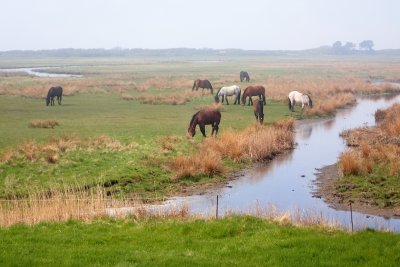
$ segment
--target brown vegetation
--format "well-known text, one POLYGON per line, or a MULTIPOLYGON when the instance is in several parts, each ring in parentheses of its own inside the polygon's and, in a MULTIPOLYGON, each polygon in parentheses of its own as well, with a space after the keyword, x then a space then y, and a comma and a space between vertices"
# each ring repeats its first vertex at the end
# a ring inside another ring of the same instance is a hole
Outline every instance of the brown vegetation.
POLYGON ((390 175, 400 176, 400 118, 400 104, 394 104, 391 108, 384 110, 378 110, 375 115, 378 125, 373 128, 367 128, 367 127, 346 131, 342 135, 350 146, 358 147, 358 149, 348 151, 342 154, 340 164, 341 169, 344 174, 349 174, 360 175, 369 173, 373 171, 373 168, 388 168, 390 175))
POLYGON ((49 163, 56 163, 60 157, 64 152, 78 150, 92 151, 96 150, 119 151, 125 150, 133 148, 136 144, 123 144, 119 141, 111 138, 105 135, 100 136, 83 140, 72 134, 64 135, 59 138, 51 138, 48 143, 38 143, 32 140, 27 140, 21 145, 11 150, 11 149, 4 152, 0 155, 0 163, 12 163, 16 159, 20 159, 32 161, 40 160, 41 159, 49 163))
POLYGON ((235 161, 249 160, 254 161, 267 160, 271 159, 276 155, 284 151, 293 147, 294 137, 293 131, 294 127, 294 119, 289 119, 275 123, 270 126, 254 125, 240 132, 226 131, 216 138, 206 138, 199 146, 198 153, 190 156, 180 156, 174 159, 169 167, 174 171, 176 178, 191 177, 198 175, 210 175, 221 174, 223 171, 222 158, 228 158, 235 161))
POLYGON ((30 122, 28 126, 31 128, 53 128, 60 125, 58 121, 54 120, 34 120, 30 122))

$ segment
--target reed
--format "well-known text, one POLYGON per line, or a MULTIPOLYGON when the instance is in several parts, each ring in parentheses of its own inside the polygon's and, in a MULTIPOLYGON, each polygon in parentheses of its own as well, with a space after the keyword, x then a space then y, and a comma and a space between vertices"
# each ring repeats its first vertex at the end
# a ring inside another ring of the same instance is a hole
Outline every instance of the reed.
POLYGON ((209 138, 205 139, 196 151, 198 153, 188 156, 178 156, 171 162, 170 167, 173 171, 177 179, 185 177, 192 177, 198 175, 205 175, 210 176, 223 173, 222 159, 226 158, 238 162, 247 160, 254 161, 269 160, 278 154, 286 150, 293 148, 294 142, 294 134, 293 132, 295 119, 288 119, 272 124, 271 126, 253 125, 240 132, 226 131, 219 136, 214 138, 209 138))

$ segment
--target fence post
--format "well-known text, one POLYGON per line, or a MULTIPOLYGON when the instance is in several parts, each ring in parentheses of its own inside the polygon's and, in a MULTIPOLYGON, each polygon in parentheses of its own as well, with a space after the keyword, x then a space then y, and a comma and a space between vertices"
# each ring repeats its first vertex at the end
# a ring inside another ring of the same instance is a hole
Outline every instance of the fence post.
POLYGON ((354 201, 350 200, 349 203, 350 208, 351 220, 351 227, 352 233, 354 229, 353 228, 353 221, 352 206, 352 202, 354 201))
POLYGON ((216 219, 218 219, 218 210, 219 206, 218 208, 219 204, 219 195, 217 194, 216 210, 216 219))

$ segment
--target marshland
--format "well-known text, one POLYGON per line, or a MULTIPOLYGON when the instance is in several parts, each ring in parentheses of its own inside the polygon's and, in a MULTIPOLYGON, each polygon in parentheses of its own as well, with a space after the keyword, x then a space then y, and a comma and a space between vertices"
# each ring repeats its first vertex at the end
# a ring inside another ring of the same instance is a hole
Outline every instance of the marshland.
MULTIPOLYGON (((223 246, 227 242, 264 242, 262 233, 271 232, 278 236, 294 235, 287 245, 291 246, 317 236, 314 253, 325 249, 316 245, 333 236, 337 243, 352 247, 357 242, 398 242, 398 236, 363 229, 368 226, 380 230, 399 231, 398 221, 375 217, 381 213, 362 208, 366 199, 378 209, 398 209, 397 190, 399 173, 397 132, 396 106, 386 111, 391 105, 399 102, 400 87, 395 83, 400 77, 400 58, 384 55, 334 56, 235 56, 229 57, 216 55, 203 60, 191 57, 121 58, 52 58, 30 59, 13 58, 0 62, 0 68, 7 69, 23 66, 35 66, 36 71, 80 76, 38 77, 22 71, 0 71, 0 217, 2 248, 11 245, 17 250, 25 235, 41 235, 40 243, 60 227, 67 235, 55 237, 54 242, 70 241, 72 231, 90 239, 106 225, 121 232, 143 235, 157 231, 159 243, 169 239, 181 244, 183 232, 199 237, 206 233, 215 233, 221 241, 204 241, 223 246), (237 84, 242 90, 251 85, 265 86, 266 98, 264 124, 257 123, 252 106, 234 105, 234 96, 229 97, 230 105, 215 103, 215 94, 220 87, 237 84), (199 132, 192 138, 187 137, 188 126, 193 114, 204 108, 218 109, 221 113, 218 135, 211 137, 211 126, 206 126, 206 139, 199 132), (324 165, 336 165, 335 183, 330 193, 340 195, 341 207, 333 205, 327 196, 319 193, 316 199, 311 193, 318 187, 315 174, 324 165), (311 95, 313 106, 302 111, 298 105, 292 113, 288 107, 288 93, 295 90, 311 95), (46 106, 47 91, 53 86, 61 86, 63 90, 62 105, 46 106), (348 210, 349 200, 357 202, 355 215, 357 234, 349 235, 349 213, 335 210, 348 210), (213 96, 208 89, 192 90, 193 81, 199 78, 209 80, 214 88, 213 96), (339 134, 356 143, 357 150, 346 151, 344 140, 339 134), (240 82, 239 71, 246 68, 251 78, 250 82, 240 82), (376 109, 382 109, 377 113, 379 133, 373 133, 376 109), (217 194, 219 198, 220 220, 215 220, 217 194), (364 125, 362 133, 342 132, 364 125), (372 135, 364 140, 360 137, 365 131, 372 135), (373 77, 383 77, 383 82, 376 83, 373 77), (171 235, 161 235, 162 229, 170 231, 171 235), (40 66, 57 66, 40 70, 40 66), (250 237, 254 234, 261 236, 256 240, 250 237), (379 142, 389 146, 383 149, 379 142), (322 127, 330 131, 319 132, 322 127)), ((190 241, 186 255, 198 255, 198 241, 190 241)), ((14 252, 0 254, 5 263, 12 258, 14 252)), ((349 254, 365 257, 363 252, 352 249, 349 254)), ((165 247, 151 243, 153 249, 163 251, 165 247)), ((76 253, 72 247, 66 249, 70 257, 76 253)), ((162 253, 154 257, 162 261, 167 260, 162 253)), ((272 252, 272 264, 280 253, 272 252)), ((105 232, 103 238, 108 241, 111 233, 105 232)), ((301 258, 301 250, 296 249, 295 255, 301 258)), ((50 258, 57 257, 55 252, 48 252, 50 258)), ((83 261, 94 262, 89 256, 83 261)), ((178 247, 171 254, 183 250, 178 247)), ((369 254, 369 263, 375 257, 369 254)), ((248 249, 256 253, 259 248, 248 249)), ((396 249, 382 253, 395 253, 396 249)))

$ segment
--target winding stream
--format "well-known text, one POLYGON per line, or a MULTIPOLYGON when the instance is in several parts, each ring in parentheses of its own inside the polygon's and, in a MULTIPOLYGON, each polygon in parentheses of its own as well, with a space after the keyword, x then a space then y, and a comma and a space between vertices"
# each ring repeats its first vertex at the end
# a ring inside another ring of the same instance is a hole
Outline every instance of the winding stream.
MULTIPOLYGON (((377 109, 387 108, 395 103, 400 103, 400 95, 389 97, 359 97, 357 105, 337 111, 336 117, 319 120, 301 121, 296 127, 296 133, 295 140, 298 144, 292 152, 277 157, 269 164, 259 165, 241 177, 228 183, 226 187, 209 191, 202 195, 196 195, 185 197, 174 197, 162 205, 188 205, 191 214, 215 214, 216 206, 216 196, 219 195, 219 213, 223 214, 227 212, 242 213, 248 214, 257 207, 266 207, 272 204, 278 211, 294 213, 305 212, 320 216, 329 221, 337 223, 346 228, 350 228, 350 212, 337 210, 330 207, 322 199, 313 197, 317 169, 336 163, 341 152, 346 150, 345 142, 338 134, 345 130, 363 126, 371 126, 375 124, 374 114, 377 109)), ((364 228, 389 229, 393 231, 400 231, 400 219, 389 219, 377 216, 353 212, 353 216, 355 228, 364 228)))
POLYGON ((41 71, 44 70, 55 68, 62 68, 60 67, 38 67, 30 68, 32 67, 27 67, 25 68, 17 68, 1 69, 0 67, 0 72, 24 72, 28 74, 29 75, 37 77, 59 78, 79 77, 82 77, 82 75, 71 74, 65 73, 51 73, 41 71))

